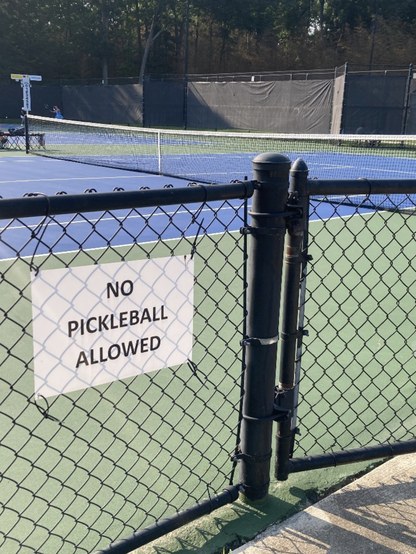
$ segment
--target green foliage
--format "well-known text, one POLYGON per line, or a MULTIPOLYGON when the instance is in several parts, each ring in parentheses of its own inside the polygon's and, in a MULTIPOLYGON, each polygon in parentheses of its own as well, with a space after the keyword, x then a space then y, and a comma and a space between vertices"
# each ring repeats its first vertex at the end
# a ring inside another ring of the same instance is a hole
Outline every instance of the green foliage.
POLYGON ((54 79, 102 78, 107 71, 109 77, 138 76, 146 50, 146 73, 160 72, 182 74, 184 65, 187 8, 189 4, 189 73, 243 71, 268 71, 288 69, 306 69, 338 66, 346 62, 368 64, 372 39, 375 32, 373 65, 387 63, 406 65, 412 62, 416 21, 416 2, 409 0, 394 2, 390 0, 87 0, 0 0, 0 43, 1 53, 0 80, 7 82, 12 72, 41 73, 45 80, 54 79), (395 30, 396 41, 391 40, 391 50, 382 47, 386 37, 380 29, 389 35, 391 28, 395 30), (351 48, 355 37, 360 43, 360 48, 351 48))

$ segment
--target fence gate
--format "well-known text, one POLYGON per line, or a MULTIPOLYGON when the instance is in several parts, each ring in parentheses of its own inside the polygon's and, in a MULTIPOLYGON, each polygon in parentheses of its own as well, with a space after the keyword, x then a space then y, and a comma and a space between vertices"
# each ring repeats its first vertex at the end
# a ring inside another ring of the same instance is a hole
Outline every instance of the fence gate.
POLYGON ((276 404, 287 410, 288 418, 278 424, 276 439, 277 450, 275 472, 279 480, 285 480, 289 473, 416 452, 416 312, 416 180, 398 180, 307 180, 308 168, 302 160, 297 160, 291 171, 289 203, 299 206, 305 216, 289 227, 285 259, 286 273, 279 367, 279 384, 276 390, 276 404))

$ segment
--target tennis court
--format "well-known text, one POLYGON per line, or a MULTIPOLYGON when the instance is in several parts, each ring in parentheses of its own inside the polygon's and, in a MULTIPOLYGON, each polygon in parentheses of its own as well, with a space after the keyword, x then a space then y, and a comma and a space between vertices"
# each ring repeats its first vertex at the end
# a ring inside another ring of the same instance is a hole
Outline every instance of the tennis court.
MULTIPOLYGON (((106 192, 123 190, 128 191, 138 190, 142 188, 162 188, 166 186, 186 186, 185 182, 181 180, 114 169, 99 167, 25 155, 6 158, 3 154, 0 158, 1 175, 0 182, 2 198, 17 198, 28 194, 39 193, 50 195, 106 192)), ((188 227, 192 217, 188 211, 179 211, 177 206, 167 211, 156 211, 150 208, 140 213, 118 212, 118 217, 123 219, 123 227, 109 214, 95 213, 89 214, 88 220, 79 215, 75 217, 58 216, 43 229, 46 234, 44 244, 39 245, 38 254, 44 253, 47 248, 45 244, 54 244, 54 251, 68 251, 79 248, 81 241, 84 249, 106 247, 110 239, 113 246, 127 244, 131 241, 132 234, 139 236, 142 243, 157 240, 166 228, 164 239, 178 238, 180 230, 188 227), (176 231, 167 224, 171 213, 177 214, 178 226, 176 231), (94 222, 98 231, 85 239, 86 229, 94 222), (56 238, 61 235, 62 226, 72 225, 70 231, 56 243, 56 238), (153 214, 154 226, 150 227, 145 225, 143 220, 153 214)), ((1 255, 3 259, 14 255, 14 251, 20 251, 22 255, 30 252, 30 245, 24 250, 31 233, 42 219, 29 219, 24 226, 15 221, 11 226, 7 226, 7 245, 1 243, 1 255)), ((227 222, 227 213, 229 220, 233 218, 233 209, 225 207, 222 211, 221 221, 212 221, 210 233, 219 232, 227 222)))
POLYGON ((90 164, 183 178, 189 181, 209 183, 220 183, 248 178, 252 175, 251 163, 256 155, 266 152, 276 152, 287 155, 293 163, 297 158, 302 158, 310 169, 310 178, 329 179, 334 178, 350 179, 362 177, 377 179, 387 178, 394 179, 411 178, 416 168, 416 140, 414 136, 370 135, 306 135, 243 133, 221 133, 189 131, 180 131, 112 126, 29 116, 28 121, 28 131, 45 135, 45 146, 30 150, 38 155, 90 164))
MULTIPOLYGON (((186 186, 184 179, 104 167, 109 164, 121 167, 147 167, 140 157, 132 161, 130 155, 124 155, 122 164, 114 154, 94 158, 92 166, 88 156, 82 159, 84 163, 69 163, 53 157, 57 154, 47 146, 46 157, 16 155, 8 157, 8 151, 3 151, 0 158, 1 176, 0 181, 2 198, 18 197, 33 193, 40 193, 52 195, 65 193, 74 194, 85 192, 106 192, 114 190, 137 190, 141 188, 159 188, 167 186, 186 186)), ((382 158, 375 156, 339 155, 321 152, 313 153, 301 151, 287 153, 293 163, 298 157, 306 157, 305 161, 310 164, 310 176, 318 175, 322 178, 349 178, 363 176, 370 178, 402 177, 410 178, 416 166, 416 160, 410 159, 403 163, 403 159, 382 158), (400 163, 402 167, 400 171, 394 167, 400 163)), ((193 171, 196 182, 206 182, 207 178, 214 183, 250 179, 252 175, 252 160, 260 151, 237 154, 214 154, 198 159, 195 153, 187 155, 193 164, 199 160, 200 172, 193 171), (210 167, 215 167, 215 174, 211 171, 210 167)), ((78 217, 72 222, 71 241, 69 234, 54 247, 56 251, 72 250, 77 244, 77 233, 83 236, 82 226, 87 223, 78 217)), ((102 214, 91 214, 89 220, 95 219, 98 225, 107 227, 107 234, 113 237, 113 243, 119 245, 129 242, 129 230, 114 237, 114 224, 111 217, 101 217, 102 214)), ((214 221, 209 230, 211 234, 219 231, 225 223, 230 230, 238 230, 238 225, 233 218, 232 209, 223 209, 221 222, 214 221), (227 224, 227 211, 230 219, 227 224)), ((155 240, 166 225, 167 213, 158 214, 158 225, 154 230, 146 229, 141 237, 143 241, 155 240)), ((178 164, 186 168, 187 156, 176 154, 166 156, 169 162, 164 162, 164 172, 177 172, 178 164)), ((13 238, 10 243, 15 248, 27 241, 28 228, 16 224, 13 228, 13 238)), ((67 218, 58 218, 47 226, 46 234, 53 234, 61 222, 67 224, 67 218)), ((100 241, 97 233, 84 248, 102 247, 107 238, 100 241)), ((330 217, 331 209, 321 203, 319 217, 330 217)), ((140 215, 130 216, 128 221, 124 221, 124 225, 137 226, 140 215)), ((75 138, 66 133, 60 133, 64 135, 63 144, 70 140, 81 141, 76 133, 75 138)), ((2 244, 1 258, 6 258, 13 253, 2 244)), ((339 216, 352 212, 347 206, 339 206, 339 216)), ((185 220, 178 225, 180 229, 186 228, 188 222, 185 215, 185 220)), ((39 220, 30 222, 31 229, 38 224, 39 220)), ((91 142, 100 141, 99 137, 93 136, 91 142)), ((165 234, 164 238, 176 238, 165 234)), ((38 253, 42 253, 42 244, 38 253)))
MULTIPOLYGON (((238 230, 244 225, 243 204, 239 199, 225 202, 152 209, 56 216, 3 222, 1 252, 3 313, 8 314, 3 329, 2 359, 1 404, 3 496, 6 506, 2 519, 10 554, 36 550, 48 554, 92 551, 172 513, 215 493, 231 481, 234 468, 229 459, 235 448, 241 383, 240 342, 243 323, 243 239, 238 230), (195 338, 193 364, 123 380, 33 403, 30 271, 189 255, 195 245, 195 338)), ((362 444, 377 433, 384 416, 371 418, 375 408, 366 404, 379 391, 384 391, 398 375, 396 353, 387 372, 380 372, 380 363, 367 364, 366 356, 377 351, 379 340, 403 323, 399 292, 383 304, 389 316, 381 323, 365 319, 384 298, 385 287, 392 291, 399 274, 399 288, 412 287, 413 255, 407 254, 416 229, 413 216, 385 213, 339 204, 336 210, 329 203, 316 201, 310 218, 311 252, 319 261, 308 279, 312 299, 306 307, 315 336, 306 349, 313 362, 305 362, 305 398, 300 410, 301 425, 314 421, 300 446, 305 452, 362 444), (367 299, 369 289, 375 291, 369 305, 358 311, 354 328, 359 329, 359 348, 354 345, 357 338, 345 324, 351 321, 348 305, 367 299), (350 398, 345 394, 360 377, 369 397, 356 393, 350 398), (336 416, 338 424, 331 439, 326 430, 336 416), (345 356, 356 357, 357 353, 364 357, 355 367, 345 356), (352 264, 359 265, 362 278, 348 271, 352 264), (392 270, 398 250, 406 254, 392 270), (390 269, 383 266, 382 253, 390 260, 390 269), (385 282, 374 286, 379 275, 387 275, 385 282), (352 374, 341 375, 346 364, 352 374), (371 255, 361 257, 371 247, 371 255), (334 342, 329 346, 328 332, 334 342), (378 247, 373 249, 375 235, 378 247)), ((187 184, 180 180, 35 156, 8 156, 0 153, 1 197, 12 198, 35 192, 50 195, 59 193, 106 192, 116 189, 132 190, 187 184)), ((309 155, 311 174, 325 168, 325 177, 349 178, 359 157, 360 176, 369 178, 412 177, 413 159, 395 161, 385 156, 327 156, 323 164, 317 152, 309 155)), ((222 153, 208 158, 215 168, 216 182, 252 177, 251 162, 256 153, 249 152, 237 157, 222 153)), ((388 350, 399 352, 410 338, 415 315, 410 306, 398 339, 388 350)), ((412 398, 413 378, 407 370, 394 385, 407 400, 412 398)), ((399 415, 401 421, 407 418, 406 429, 399 439, 414 431, 408 400, 399 415)), ((385 393, 380 396, 377 412, 386 414, 385 393)), ((389 405, 389 418, 398 407, 401 396, 389 405)), ((292 161, 306 153, 290 152, 292 161)), ((387 426, 393 436, 398 423, 387 426)), ((407 351, 406 368, 413 363, 407 351)))
MULTIPOLYGON (((20 197, 32 193, 39 193, 54 195, 59 193, 78 194, 86 191, 91 193, 118 190, 137 190, 143 187, 156 189, 166 186, 184 186, 188 184, 182 180, 91 165, 67 162, 60 160, 27 155, 6 157, 4 152, 0 158, 1 175, 0 182, 2 198, 20 197)), ((130 242, 132 233, 139 235, 142 242, 156 241, 162 234, 162 230, 166 229, 163 235, 164 240, 178 238, 180 230, 189 227, 191 217, 187 211, 179 211, 178 205, 167 211, 156 211, 149 209, 139 214, 132 214, 126 219, 127 211, 118 214, 123 220, 123 228, 119 230, 120 224, 110 215, 95 213, 90 214, 87 220, 81 216, 69 219, 65 216, 59 216, 42 229, 44 233, 44 244, 40 244, 36 254, 42 254, 48 249, 47 244, 54 244, 54 251, 70 251, 78 248, 81 241, 84 249, 105 247, 110 239, 113 245, 121 246, 130 242), (85 230, 93 221, 96 225, 98 231, 85 240, 85 230), (178 219, 177 227, 168 226, 168 219, 173 212, 178 219), (144 219, 153 213, 154 226, 144 226, 144 219), (70 223, 72 228, 61 238, 61 225, 67 227, 70 223), (141 224, 143 230, 138 233, 138 228, 141 224)), ((28 242, 29 236, 39 223, 40 219, 33 219, 22 225, 16 221, 7 227, 7 246, 3 241, 0 254, 3 259, 11 257, 17 250, 23 255, 29 255, 31 246, 28 242), (24 244, 28 244, 25 251, 24 244)), ((221 208, 221 219, 215 219, 210 223, 209 234, 220 232, 225 227, 231 231, 239 229, 240 224, 234 215, 235 202, 221 208)), ((330 211, 323 203, 320 212, 320 217, 329 217, 330 211)), ((229 159, 228 168, 239 167, 239 163, 229 159)), ((340 207, 340 214, 352 213, 348 207, 340 207)), ((250 154, 247 157, 247 167, 255 156, 250 154)), ((247 175, 252 176, 252 169, 248 168, 247 175)), ((228 173, 225 183, 233 175, 228 173)), ((219 202, 212 207, 220 207, 219 202)))

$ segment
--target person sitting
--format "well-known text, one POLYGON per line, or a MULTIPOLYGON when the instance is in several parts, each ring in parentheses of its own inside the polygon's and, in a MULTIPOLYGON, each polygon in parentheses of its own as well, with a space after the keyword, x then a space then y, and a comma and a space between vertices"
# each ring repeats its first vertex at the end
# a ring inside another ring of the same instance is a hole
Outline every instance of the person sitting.
POLYGON ((8 142, 8 138, 6 137, 2 131, 0 131, 0 149, 3 149, 7 143, 8 142))

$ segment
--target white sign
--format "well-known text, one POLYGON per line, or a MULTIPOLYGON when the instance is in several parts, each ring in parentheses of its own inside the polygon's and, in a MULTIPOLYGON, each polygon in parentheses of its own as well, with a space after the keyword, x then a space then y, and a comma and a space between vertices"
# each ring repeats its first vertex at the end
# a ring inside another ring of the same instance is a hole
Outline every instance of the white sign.
POLYGON ((29 78, 26 76, 24 76, 21 83, 21 86, 23 90, 23 108, 27 113, 31 111, 31 98, 30 89, 31 87, 29 78))
POLYGON ((42 77, 37 75, 11 74, 11 78, 17 81, 21 81, 21 86, 23 90, 23 110, 27 113, 31 111, 31 97, 30 90, 31 86, 30 81, 42 81, 42 77))
POLYGON ((31 75, 15 74, 11 74, 11 79, 17 80, 15 81, 21 80, 24 78, 28 78, 33 81, 42 81, 42 77, 37 75, 31 75))
POLYGON ((119 380, 184 363, 192 359, 194 263, 190 256, 175 257, 49 270, 42 270, 31 275, 34 352, 35 397, 48 397, 119 380))

